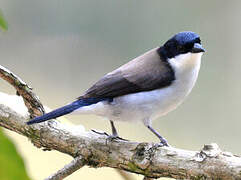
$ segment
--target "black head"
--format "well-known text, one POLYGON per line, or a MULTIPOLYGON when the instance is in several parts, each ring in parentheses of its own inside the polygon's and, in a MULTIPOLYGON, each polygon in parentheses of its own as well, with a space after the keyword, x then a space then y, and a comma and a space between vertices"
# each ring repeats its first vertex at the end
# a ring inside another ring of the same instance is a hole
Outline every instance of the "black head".
POLYGON ((164 44, 158 51, 158 53, 166 58, 172 58, 178 55, 188 53, 188 52, 195 53, 205 52, 204 48, 202 47, 201 42, 199 35, 195 33, 190 31, 185 31, 187 32, 181 32, 175 35, 164 44))

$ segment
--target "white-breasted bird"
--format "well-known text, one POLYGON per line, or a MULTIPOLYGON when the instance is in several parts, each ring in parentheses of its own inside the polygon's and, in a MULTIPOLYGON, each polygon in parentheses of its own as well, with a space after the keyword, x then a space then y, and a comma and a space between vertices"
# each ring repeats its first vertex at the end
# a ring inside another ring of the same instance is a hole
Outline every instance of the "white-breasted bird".
POLYGON ((202 55, 205 51, 201 44, 200 36, 193 32, 188 31, 182 32, 175 35, 162 46, 153 49, 136 58, 115 70, 107 74, 98 81, 74 102, 28 121, 27 124, 39 123, 51 119, 71 113, 88 114, 94 114, 100 116, 107 117, 111 123, 113 137, 119 137, 113 122, 118 121, 134 122, 140 121, 154 133, 160 140, 162 145, 168 145, 167 141, 156 131, 152 128, 151 124, 152 120, 162 116, 173 110, 184 101, 185 97, 190 93, 197 79, 200 67, 202 55))

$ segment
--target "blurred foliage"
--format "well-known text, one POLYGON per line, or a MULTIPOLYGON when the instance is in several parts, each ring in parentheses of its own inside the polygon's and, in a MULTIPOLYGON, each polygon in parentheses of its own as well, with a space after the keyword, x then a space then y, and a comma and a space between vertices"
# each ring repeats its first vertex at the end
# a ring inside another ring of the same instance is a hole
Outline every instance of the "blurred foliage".
POLYGON ((5 19, 1 10, 0 11, 0 27, 3 31, 7 31, 8 27, 7 21, 5 19))
POLYGON ((28 180, 30 179, 27 174, 25 170, 24 163, 22 159, 16 150, 16 149, 13 143, 6 137, 1 129, 0 130, 0 142, 1 146, 0 151, 0 179, 3 180, 17 180, 15 179, 22 180, 28 180))

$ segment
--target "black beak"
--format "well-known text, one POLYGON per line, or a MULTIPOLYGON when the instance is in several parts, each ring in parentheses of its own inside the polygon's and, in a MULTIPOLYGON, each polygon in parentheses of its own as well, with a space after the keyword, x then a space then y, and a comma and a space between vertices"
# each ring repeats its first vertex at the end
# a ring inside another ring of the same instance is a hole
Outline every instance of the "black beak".
POLYGON ((205 50, 202 46, 201 44, 197 43, 195 43, 193 47, 191 52, 194 53, 206 52, 205 51, 205 50))

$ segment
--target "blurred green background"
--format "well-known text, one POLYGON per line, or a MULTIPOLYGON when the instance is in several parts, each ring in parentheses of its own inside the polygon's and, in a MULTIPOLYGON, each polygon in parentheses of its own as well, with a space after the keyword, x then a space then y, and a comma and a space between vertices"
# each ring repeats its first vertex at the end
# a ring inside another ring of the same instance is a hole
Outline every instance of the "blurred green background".
MULTIPOLYGON (((0 64, 8 68, 18 75, 32 87, 44 104, 51 108, 56 108, 69 102, 80 95, 103 75, 150 49, 161 45, 174 34, 181 31, 190 30, 200 34, 203 44, 207 51, 202 58, 202 64, 197 84, 188 98, 178 109, 155 121, 153 125, 173 146, 186 149, 198 150, 205 144, 213 142, 218 143, 221 149, 238 154, 241 152, 240 134, 241 100, 241 63, 240 59, 241 43, 241 1, 235 0, 230 1, 218 0, 209 1, 173 0, 168 1, 140 0, 123 0, 119 1, 111 0, 102 1, 96 0, 24 0, 18 1, 0 0, 0 6, 9 25, 9 31, 0 34, 0 51, 1 59, 0 64)), ((72 158, 57 152, 44 152, 34 147, 24 137, 8 132, 24 160, 29 176, 34 179, 42 179, 64 166, 72 158)), ((152 135, 142 124, 134 124, 116 123, 121 137, 136 141, 158 142, 157 138, 152 135)), ((73 180, 82 178, 89 179, 122 179, 115 171, 107 168, 97 169, 84 168, 66 179, 73 180)), ((85 125, 86 129, 93 128, 110 132, 109 122, 94 116, 67 116, 73 123, 85 125)), ((11 87, 1 80, 0 87, 3 92, 14 93, 11 87)), ((142 179, 142 176, 133 176, 133 179, 142 179)))

